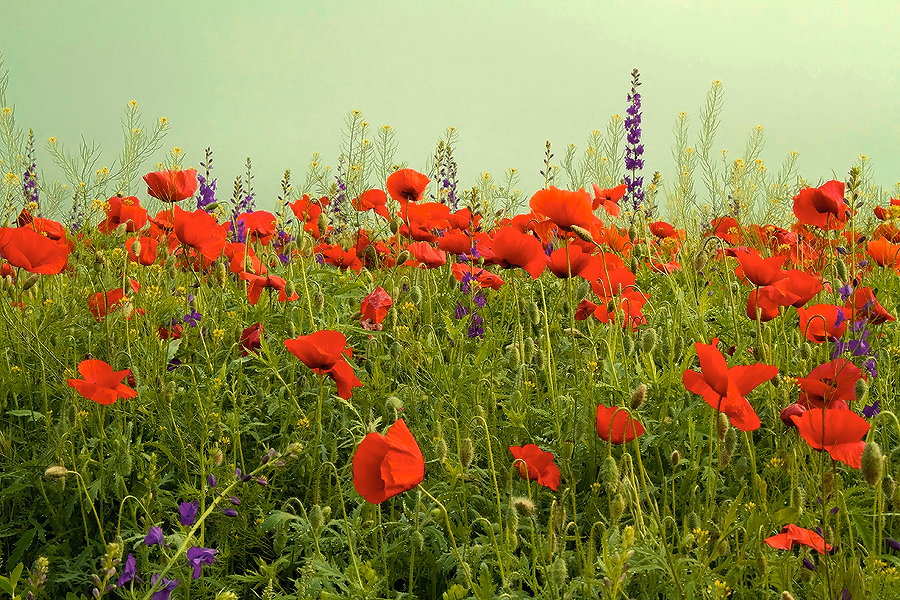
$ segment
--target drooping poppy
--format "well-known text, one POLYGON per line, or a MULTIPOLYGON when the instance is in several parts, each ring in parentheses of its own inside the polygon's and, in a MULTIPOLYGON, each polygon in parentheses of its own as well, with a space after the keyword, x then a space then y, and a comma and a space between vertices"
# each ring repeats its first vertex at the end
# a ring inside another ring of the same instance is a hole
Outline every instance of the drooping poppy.
POLYGON ((130 375, 131 371, 127 369, 120 371, 114 371, 110 365, 102 360, 90 359, 79 362, 78 369, 83 379, 68 379, 68 386, 73 387, 84 397, 103 405, 108 405, 116 402, 117 398, 136 398, 137 392, 122 383, 122 379, 130 375))
POLYGON ((174 203, 192 197, 198 186, 197 173, 196 169, 174 169, 145 174, 143 178, 148 187, 147 194, 164 202, 174 203))
POLYGON ((269 275, 263 276, 242 272, 239 277, 248 282, 247 294, 250 305, 256 305, 264 289, 273 289, 279 291, 278 300, 282 302, 298 300, 300 296, 295 292, 288 298, 286 291, 286 281, 281 277, 269 275))
POLYGON ((276 227, 277 219, 273 213, 266 211, 255 211, 240 214, 237 218, 238 222, 243 223, 247 241, 258 241, 263 245, 268 245, 276 233, 276 227))
POLYGON ((527 444, 523 446, 510 446, 509 449, 515 459, 515 464, 522 479, 536 480, 538 484, 556 491, 559 485, 561 476, 559 468, 554 463, 554 457, 553 453, 542 451, 536 444, 527 444))
POLYGON ((869 423, 853 411, 846 409, 826 409, 814 408, 790 417, 795 424, 802 438, 814 449, 827 451, 833 459, 844 463, 853 468, 861 469, 861 457, 866 444, 863 439, 870 429, 869 423))
POLYGON ((838 358, 828 363, 817 366, 804 378, 796 378, 801 391, 797 403, 809 408, 835 408, 835 403, 842 402, 842 407, 846 408, 848 402, 856 400, 855 387, 858 381, 862 376, 862 370, 848 359, 838 358))
POLYGON ((106 212, 106 219, 98 224, 98 229, 104 233, 108 234, 117 229, 120 224, 126 224, 126 231, 130 232, 134 232, 143 228, 147 221, 147 213, 146 209, 141 207, 138 198, 134 196, 124 197, 114 196, 108 199, 109 207, 106 212))
POLYGON ((353 457, 353 478, 355 490, 369 503, 378 504, 405 491, 413 489, 424 480, 424 458, 419 447, 404 421, 400 419, 391 426, 385 435, 374 432, 368 434, 359 445, 353 457))
POLYGON ((794 197, 793 212, 798 221, 805 224, 815 226, 823 230, 842 230, 849 217, 849 210, 844 203, 844 182, 832 180, 817 188, 804 188, 794 197))
POLYGON ((156 261, 159 241, 150 237, 133 237, 126 240, 125 245, 131 260, 145 266, 152 265, 156 261), (134 250, 137 249, 137 254, 134 250))
POLYGON ((388 193, 392 198, 404 204, 410 201, 420 201, 430 181, 427 176, 413 169, 408 168, 399 170, 393 173, 387 178, 386 185, 388 193))
POLYGON ((739 262, 744 274, 751 283, 757 286, 767 286, 785 278, 786 274, 780 268, 785 261, 785 257, 777 255, 766 259, 762 258, 754 249, 747 248, 726 249, 725 254, 735 257, 739 262))
POLYGON ((380 285, 362 300, 360 310, 363 320, 368 319, 371 323, 380 324, 393 304, 392 298, 380 285))
POLYGON ((338 267, 341 271, 350 270, 358 272, 362 269, 362 264, 356 252, 355 248, 351 248, 344 250, 339 244, 321 246, 320 251, 323 257, 324 263, 338 267))
POLYGON ((344 356, 352 357, 352 349, 346 347, 346 337, 340 332, 328 330, 322 330, 312 334, 285 340, 285 347, 315 373, 319 374, 328 375, 335 381, 339 395, 346 400, 352 396, 352 387, 362 387, 360 380, 356 377, 352 367, 344 356))
POLYGON ((0 255, 8 261, 12 266, 21 268, 31 273, 36 273, 46 275, 60 273, 68 265, 69 247, 63 243, 57 242, 37 232, 30 227, 20 227, 16 228, 0 228, 0 255))
POLYGON ((495 261, 504 268, 519 267, 526 271, 534 279, 539 278, 546 266, 543 249, 539 240, 532 236, 518 231, 511 227, 500 227, 495 233, 492 242, 492 250, 495 256, 495 261))
POLYGON ((832 546, 826 543, 822 537, 815 532, 792 524, 788 524, 783 527, 781 534, 777 534, 769 537, 764 540, 771 548, 786 550, 790 550, 794 543, 804 545, 814 549, 821 554, 832 550, 832 546))
POLYGON ((247 356, 252 352, 258 351, 261 347, 262 337, 264 334, 264 328, 260 323, 256 323, 242 330, 239 341, 242 356, 247 356))
POLYGON ((390 216, 387 210, 386 203, 387 196, 384 191, 378 188, 374 188, 365 192, 358 197, 353 199, 351 203, 354 209, 361 212, 372 210, 377 214, 381 216, 386 220, 390 220, 390 216))
POLYGON ((845 333, 847 326, 847 322, 843 314, 843 309, 837 306, 825 304, 819 304, 805 308, 797 308, 800 319, 800 330, 807 340, 816 343, 821 343, 831 339, 841 338, 845 333))
POLYGON ((725 358, 717 348, 718 339, 714 337, 711 344, 694 343, 701 368, 699 373, 689 369, 683 372, 683 383, 687 390, 699 395, 712 407, 730 417, 732 424, 741 431, 752 431, 760 426, 759 418, 745 396, 760 384, 773 378, 778 372, 777 367, 759 363, 751 365, 739 365, 729 368, 725 358))
POLYGON ((576 191, 569 191, 560 189, 550 185, 548 188, 537 191, 531 198, 529 203, 531 210, 545 217, 562 229, 568 229, 576 225, 583 228, 588 229, 595 220, 592 211, 592 198, 583 188, 576 191))
POLYGON ((607 407, 599 403, 597 411, 596 427, 599 437, 605 441, 618 445, 630 442, 646 431, 640 422, 630 416, 626 410, 618 407, 607 407))
POLYGON ((856 288, 844 307, 851 316, 850 320, 854 322, 865 316, 870 324, 878 325, 890 321, 895 321, 896 317, 889 313, 875 298, 874 293, 870 287, 856 288))

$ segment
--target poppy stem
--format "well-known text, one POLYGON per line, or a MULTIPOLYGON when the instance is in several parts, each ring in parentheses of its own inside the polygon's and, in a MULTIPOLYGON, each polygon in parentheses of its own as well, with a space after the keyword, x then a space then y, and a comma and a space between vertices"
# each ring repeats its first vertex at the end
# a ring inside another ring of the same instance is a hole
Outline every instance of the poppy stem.
POLYGON ((317 434, 315 446, 315 452, 320 453, 320 443, 322 431, 322 410, 323 402, 324 380, 324 375, 320 373, 319 376, 319 392, 318 396, 316 417, 317 427, 317 434))
POLYGON ((419 489, 435 503, 440 508, 444 515, 445 519, 445 523, 454 553, 460 565, 470 590, 476 590, 475 585, 471 577, 467 563, 463 559, 459 551, 451 525, 448 512, 444 505, 433 496, 423 487, 419 486, 419 489))

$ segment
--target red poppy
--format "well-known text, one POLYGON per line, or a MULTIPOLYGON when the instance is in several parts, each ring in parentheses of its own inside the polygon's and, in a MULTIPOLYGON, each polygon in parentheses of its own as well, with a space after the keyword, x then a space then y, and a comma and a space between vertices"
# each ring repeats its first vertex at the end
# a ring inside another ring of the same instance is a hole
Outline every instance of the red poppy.
POLYGON ((568 229, 576 225, 586 229, 590 227, 595 220, 592 211, 592 198, 583 188, 576 191, 562 190, 551 186, 546 189, 539 190, 530 198, 530 207, 534 212, 544 216, 560 228, 568 229))
POLYGON ((797 308, 800 319, 800 330, 810 342, 821 343, 829 339, 834 339, 842 337, 848 326, 842 310, 837 306, 825 304, 820 304, 805 308, 797 308))
POLYGON ((802 190, 794 197, 793 212, 798 221, 805 224, 815 226, 823 230, 842 230, 849 216, 849 210, 844 203, 844 182, 832 180, 817 188, 806 188, 802 190))
POLYGON ((597 296, 604 299, 609 299, 622 294, 634 286, 636 281, 635 275, 628 270, 614 262, 606 260, 606 269, 601 269, 597 280, 591 282, 592 289, 597 296))
POLYGON ((887 209, 880 206, 874 208, 875 216, 880 220, 892 220, 900 217, 900 198, 890 198, 890 203, 887 209))
POLYGON ((447 218, 450 225, 450 227, 461 230, 470 230, 474 227, 477 228, 481 220, 481 215, 477 214, 473 217, 469 208, 464 208, 449 214, 447 218))
MULTIPOLYGON (((98 322, 104 318, 108 313, 116 309, 125 297, 125 293, 121 287, 105 292, 99 292, 92 295, 88 298, 88 304, 90 312, 98 322)), ((130 279, 130 287, 133 293, 137 293, 141 287, 135 279, 130 279)))
POLYGON ((575 320, 586 320, 589 315, 594 313, 598 306, 598 305, 586 299, 582 299, 577 307, 576 312, 574 316, 575 320))
POLYGON ((243 243, 226 243, 224 247, 224 255, 229 261, 229 269, 232 273, 239 274, 243 272, 250 272, 261 276, 267 274, 267 269, 257 256, 252 247, 243 243))
POLYGON ((806 305, 823 287, 820 277, 809 274, 801 270, 792 269, 784 271, 786 278, 778 283, 786 295, 793 295, 798 298, 790 304, 795 307, 799 308, 806 305))
POLYGON ((385 435, 374 432, 368 434, 359 445, 353 457, 353 477, 355 489, 369 503, 378 504, 405 491, 415 488, 424 478, 424 458, 418 445, 401 418, 391 426, 385 435))
POLYGON ((618 407, 609 407, 599 404, 597 411, 596 427, 599 437, 605 441, 618 445, 630 442, 645 432, 644 428, 641 423, 631 417, 626 410, 618 407))
POLYGON ((868 433, 870 426, 868 422, 851 410, 843 409, 827 409, 813 408, 799 415, 790 416, 801 436, 815 450, 826 450, 833 459, 844 463, 853 468, 861 469, 861 457, 866 444, 862 439, 868 433))
POLYGON ((430 181, 428 177, 416 170, 407 168, 399 170, 393 173, 387 178, 386 185, 388 194, 394 199, 404 204, 410 201, 420 201, 430 181))
POLYGON ((289 299, 286 293, 286 282, 283 278, 276 276, 262 276, 243 272, 239 275, 241 279, 248 281, 247 296, 251 305, 255 305, 258 301, 264 289, 274 289, 279 291, 278 300, 282 302, 298 300, 299 296, 295 291, 289 299))
POLYGON ((856 288, 852 295, 848 300, 845 307, 851 314, 851 321, 855 322, 860 317, 865 317, 869 323, 877 325, 882 324, 888 321, 895 321, 896 317, 889 313, 875 298, 874 293, 870 287, 856 288))
POLYGON ((37 232, 30 227, 20 227, 16 228, 0 228, 0 255, 8 261, 12 266, 20 268, 32 273, 45 274, 57 274, 66 268, 69 254, 69 249, 67 245, 52 240, 37 232))
POLYGON ((743 273, 751 283, 757 286, 767 286, 785 278, 786 274, 780 268, 785 261, 785 256, 775 256, 764 259, 753 249, 743 247, 739 248, 727 249, 725 253, 736 258, 740 264, 743 273))
POLYGON ((323 330, 293 339, 284 340, 286 348, 317 374, 327 374, 334 380, 337 386, 338 393, 343 399, 350 399, 353 387, 361 387, 362 383, 356 377, 352 368, 344 356, 352 357, 352 349, 346 347, 346 337, 338 331, 323 330))
POLYGON ((563 247, 555 250, 544 259, 548 268, 557 278, 567 278, 571 276, 580 276, 588 281, 596 280, 600 275, 601 267, 597 257, 584 251, 580 246, 571 245, 567 248, 563 247))
POLYGON ((201 209, 190 212, 183 210, 177 204, 174 208, 174 231, 178 241, 194 249, 211 261, 219 257, 223 251, 226 241, 226 235, 223 228, 219 226, 214 216, 201 209))
POLYGON ((108 199, 109 207, 106 212, 106 219, 98 225, 98 229, 104 233, 108 234, 113 231, 122 223, 126 223, 126 231, 130 232, 134 232, 143 228, 147 221, 147 211, 140 206, 139 199, 134 196, 124 197, 114 196, 108 199))
POLYGON ((742 243, 743 239, 739 225, 735 218, 730 216, 724 216, 712 220, 711 224, 712 234, 724 240, 731 245, 742 243))
POLYGON ((678 233, 672 225, 662 221, 658 221, 649 224, 649 230, 656 238, 670 238, 677 237, 678 233))
POLYGON ((158 240, 148 237, 131 237, 126 242, 126 248, 131 260, 145 266, 151 265, 157 260, 158 240), (135 253, 135 245, 137 244, 138 253, 135 253))
POLYGON ((326 233, 323 231, 319 231, 318 222, 324 206, 328 205, 328 198, 324 196, 317 201, 312 201, 306 193, 302 198, 298 199, 293 203, 287 204, 297 218, 303 225, 303 229, 318 239, 326 233))
POLYGON ((263 245, 267 245, 276 234, 276 217, 272 213, 265 211, 256 211, 240 214, 236 219, 244 224, 247 241, 258 241, 263 245))
POLYGON ((391 220, 387 210, 386 203, 387 196, 383 190, 376 188, 365 192, 357 198, 353 199, 351 203, 355 210, 362 212, 372 210, 387 220, 391 220))
POLYGON ((446 264, 446 253, 435 248, 426 242, 413 242, 406 247, 412 254, 416 261, 428 268, 435 268, 446 264))
POLYGON ((68 386, 73 387, 84 397, 103 405, 113 404, 118 398, 133 398, 137 395, 136 391, 123 384, 122 379, 132 374, 130 370, 114 371, 111 366, 102 360, 88 359, 79 363, 78 370, 83 379, 68 379, 68 386))
POLYGON ((849 360, 840 358, 819 366, 815 367, 806 378, 797 378, 797 383, 802 391, 797 402, 807 408, 833 408, 837 402, 842 403, 840 407, 846 408, 846 402, 856 400, 855 389, 856 383, 862 376, 862 370, 849 360))
POLYGON ((142 177, 148 187, 147 194, 164 202, 174 203, 192 197, 198 186, 196 169, 190 169, 182 170, 177 169, 148 173, 142 177))
POLYGON ((537 279, 543 272, 546 264, 544 258, 545 254, 539 240, 528 234, 522 233, 511 227, 500 227, 495 233, 492 242, 492 250, 495 256, 495 260, 504 268, 519 267, 529 273, 533 279, 537 279))
POLYGON ((885 236, 877 239, 867 242, 867 251, 870 257, 880 266, 888 266, 895 269, 900 263, 900 245, 890 242, 885 236))
POLYGON ((320 250, 325 263, 338 267, 341 271, 352 270, 358 272, 362 269, 362 263, 357 255, 355 248, 350 248, 345 250, 339 245, 324 245, 320 250))
POLYGON ((176 323, 169 326, 162 325, 158 328, 157 335, 162 340, 173 339, 178 339, 182 337, 183 333, 183 328, 180 323, 176 323))
POLYGON ((549 452, 544 452, 536 444, 528 444, 524 446, 510 446, 509 449, 515 459, 515 464, 521 477, 530 480, 536 480, 539 484, 556 491, 559 485, 561 476, 559 468, 553 463, 554 455, 549 452))
POLYGON ((503 279, 496 275, 482 268, 473 266, 465 263, 452 263, 451 270, 456 280, 461 282, 466 273, 470 273, 482 288, 490 288, 495 290, 499 290, 501 286, 505 283, 503 279))
POLYGON ((758 363, 751 365, 739 365, 728 368, 726 360, 717 347, 718 339, 714 337, 710 345, 696 343, 695 346, 702 372, 687 370, 683 373, 683 382, 687 390, 702 396, 709 405, 729 416, 733 425, 741 431, 751 431, 760 427, 760 420, 745 396, 760 384, 773 378, 778 372, 777 367, 758 363))
POLYGON ((391 297, 383 288, 379 286, 364 298, 361 303, 360 311, 364 320, 367 319, 373 323, 380 324, 386 315, 393 302, 391 297))
POLYGON ((627 185, 623 184, 610 189, 601 189, 596 184, 592 184, 594 193, 592 205, 592 210, 596 210, 602 206, 609 216, 617 217, 621 211, 618 202, 625 194, 627 190, 627 185))
POLYGON ((777 549, 790 550, 794 543, 804 545, 814 549, 821 554, 832 550, 832 546, 826 543, 822 537, 815 532, 792 524, 784 525, 782 534, 773 535, 763 540, 771 547, 777 549))
MULTIPOLYGON (((783 292, 772 286, 764 286, 751 291, 748 297, 746 312, 747 317, 755 322, 758 318, 761 322, 767 322, 777 317, 780 313, 780 309, 784 296, 783 292)), ((796 296, 790 296, 791 299, 796 296)))
POLYGON ((261 348, 261 343, 264 332, 263 326, 259 323, 256 323, 242 330, 239 342, 242 356, 248 356, 250 353, 255 352, 261 348))

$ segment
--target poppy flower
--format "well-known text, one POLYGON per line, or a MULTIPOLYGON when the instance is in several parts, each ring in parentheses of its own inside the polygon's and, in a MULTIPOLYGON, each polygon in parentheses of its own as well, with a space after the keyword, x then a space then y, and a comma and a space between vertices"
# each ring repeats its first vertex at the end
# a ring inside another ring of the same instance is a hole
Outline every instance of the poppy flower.
POLYGON ((326 245, 322 247, 320 251, 323 257, 324 263, 338 267, 341 271, 352 270, 358 272, 362 269, 362 264, 356 252, 355 248, 350 248, 345 250, 339 245, 335 244, 333 245, 326 245))
POLYGON ((744 275, 751 283, 757 286, 767 286, 785 278, 786 274, 780 268, 785 261, 785 256, 775 256, 764 259, 754 250, 749 248, 734 248, 725 250, 725 254, 735 257, 739 262, 744 275))
POLYGON ((748 297, 746 312, 747 317, 755 322, 758 318, 761 322, 767 322, 777 317, 780 313, 780 300, 784 297, 783 293, 771 286, 765 286, 752 290, 748 297))
POLYGON ((383 288, 379 286, 365 297, 361 303, 360 311, 364 320, 367 319, 373 323, 380 324, 386 315, 393 302, 391 297, 383 288))
POLYGON ((422 264, 427 268, 435 268, 446 264, 446 252, 436 249, 426 242, 413 242, 407 246, 407 250, 411 253, 416 261, 422 264))
POLYGON ((352 367, 344 356, 352 357, 352 349, 346 347, 346 337, 338 331, 322 330, 312 334, 285 340, 285 347, 316 374, 327 374, 334 380, 337 386, 338 393, 342 398, 348 399, 352 396, 352 387, 363 387, 360 381, 355 375, 352 367))
POLYGON ((853 411, 846 409, 826 409, 814 408, 797 415, 790 416, 801 436, 814 450, 826 450, 833 459, 844 463, 853 468, 860 469, 862 454, 866 444, 863 439, 870 429, 869 423, 853 411))
POLYGON ((546 266, 543 249, 539 240, 532 236, 518 231, 511 227, 500 227, 495 233, 492 242, 492 248, 497 264, 505 268, 519 267, 526 271, 533 279, 537 279, 543 272, 546 266))
POLYGON ((851 315, 851 321, 856 322, 858 318, 865 317, 869 323, 876 325, 882 324, 888 321, 895 321, 896 317, 891 314, 877 301, 871 288, 870 287, 856 288, 852 295, 848 300, 845 307, 851 315))
POLYGON ((900 261, 900 245, 894 243, 883 237, 867 242, 867 252, 872 259, 880 266, 888 266, 896 269, 900 261))
POLYGON ((143 176, 143 179, 148 186, 147 194, 164 202, 174 203, 192 197, 198 186, 196 169, 188 169, 184 170, 177 169, 149 173, 143 176))
POLYGON ((618 407, 609 407, 599 404, 597 411, 596 427, 599 437, 605 441, 618 445, 630 442, 645 432, 644 428, 641 423, 631 417, 626 410, 618 407))
POLYGON ((113 404, 118 398, 136 398, 137 392, 122 383, 122 379, 131 374, 131 370, 113 371, 111 366, 102 360, 88 359, 78 364, 78 371, 84 379, 68 379, 68 386, 73 387, 84 397, 103 405, 113 404))
POLYGON ((531 210, 543 216, 562 229, 569 229, 574 225, 587 229, 591 226, 595 219, 592 212, 592 198, 583 188, 576 191, 562 190, 550 185, 548 188, 537 191, 531 198, 529 203, 531 210))
POLYGON ((29 272, 47 275, 60 273, 67 265, 69 253, 69 248, 65 244, 57 242, 37 232, 30 227, 20 227, 16 228, 0 228, 0 255, 8 261, 12 266, 24 269, 29 272))
POLYGON ((483 288, 489 288, 497 290, 505 283, 503 279, 496 275, 482 268, 464 263, 452 263, 451 270, 453 275, 457 281, 462 282, 467 273, 483 288))
POLYGON ((386 185, 388 194, 394 199, 404 204, 410 201, 420 201, 430 181, 427 176, 413 169, 407 168, 396 171, 387 178, 386 185))
POLYGON ((782 272, 787 276, 777 284, 787 294, 796 296, 796 299, 790 304, 797 308, 805 306, 823 287, 820 277, 809 274, 802 270, 790 269, 782 272))
POLYGON ((268 245, 276 233, 276 216, 267 211, 255 211, 253 212, 246 212, 238 215, 237 221, 243 223, 248 241, 258 241, 263 245, 268 245))
POLYGON ((318 239, 326 232, 318 230, 318 222, 324 206, 328 205, 328 197, 323 197, 316 201, 310 199, 309 195, 305 194, 293 203, 287 204, 297 218, 303 225, 303 229, 318 239))
POLYGON ((793 212, 798 221, 804 224, 815 226, 823 230, 842 230, 849 216, 849 210, 844 203, 844 182, 832 180, 817 188, 806 188, 802 190, 794 197, 793 212))
POLYGON ((405 491, 415 488, 424 478, 424 459, 418 444, 401 418, 391 426, 385 435, 374 432, 368 434, 359 445, 353 457, 353 478, 355 490, 369 503, 378 504, 405 491))
POLYGON ((771 548, 786 550, 790 550, 794 543, 804 545, 814 549, 821 554, 832 550, 832 546, 827 544, 821 536, 815 532, 792 524, 788 524, 783 527, 781 534, 777 534, 769 537, 764 540, 771 548))
POLYGON ((687 370, 683 373, 683 383, 687 390, 699 395, 712 407, 729 416, 733 425, 741 431, 751 431, 760 427, 760 420, 745 396, 760 384, 773 378, 778 372, 777 367, 758 363, 751 365, 739 365, 728 368, 726 360, 717 347, 718 339, 714 337, 711 345, 696 343, 695 346, 702 372, 687 370))
POLYGON ((557 278, 567 278, 571 276, 580 276, 588 281, 596 280, 600 275, 601 267, 597 257, 584 251, 580 246, 570 245, 567 250, 566 246, 555 250, 545 258, 548 268, 557 278))
POLYGON ((242 356, 247 356, 252 352, 256 352, 261 346, 262 335, 264 334, 264 327, 259 323, 254 324, 242 330, 239 343, 242 356))
POLYGON ((125 246, 131 260, 145 266, 153 265, 156 260, 159 241, 149 237, 132 237, 126 241, 125 246), (139 252, 135 254, 135 246, 139 252))
POLYGON ((679 232, 669 223, 662 221, 658 221, 649 224, 649 230, 654 236, 661 239, 677 237, 679 232))
POLYGON ((559 485, 561 476, 559 468, 554 463, 554 454, 542 451, 536 444, 528 444, 524 446, 510 446, 509 449, 515 459, 515 464, 521 477, 530 480, 536 480, 539 484, 556 491, 559 485))
POLYGON ((880 206, 874 208, 875 216, 881 221, 896 219, 900 214, 900 198, 890 198, 890 203, 887 209, 880 206))
POLYGON ((226 242, 226 235, 224 230, 219 226, 215 217, 201 209, 190 212, 182 209, 178 206, 174 206, 174 232, 179 242, 194 249, 209 260, 213 261, 221 255, 226 242))
POLYGON ((361 212, 372 210, 377 214, 387 220, 391 220, 386 205, 386 201, 387 197, 384 191, 378 188, 374 188, 365 192, 357 198, 353 199, 351 203, 354 209, 361 212))
POLYGON ((831 339, 841 338, 846 331, 847 323, 841 308, 833 305, 820 304, 805 308, 797 308, 800 319, 800 331, 810 342, 821 343, 831 339))
POLYGON ((109 206, 106 212, 106 219, 98 224, 98 229, 104 233, 108 234, 115 230, 121 224, 126 224, 126 231, 131 232, 137 231, 144 227, 147 221, 147 211, 140 206, 139 199, 134 196, 124 197, 114 196, 108 199, 109 206))
POLYGON ((625 194, 627 190, 627 184, 622 184, 610 189, 601 189, 596 184, 592 184, 594 193, 592 205, 592 210, 596 210, 602 206, 607 213, 613 217, 617 217, 620 212, 619 201, 625 194))
MULTIPOLYGON (((125 293, 122 288, 117 288, 106 292, 99 292, 91 295, 88 299, 88 306, 91 313, 98 322, 118 307, 125 297, 125 293)), ((141 287, 135 279, 130 279, 130 288, 133 293, 137 293, 141 287)))
POLYGON ((299 296, 295 291, 291 297, 287 297, 286 288, 286 282, 283 278, 276 276, 261 276, 244 272, 239 275, 241 279, 248 281, 247 296, 251 305, 256 305, 264 289, 276 289, 279 293, 278 300, 282 302, 298 300, 299 296))
POLYGON ((801 390, 797 403, 809 408, 834 408, 836 403, 841 403, 841 407, 846 408, 846 402, 856 401, 855 387, 858 381, 862 376, 862 370, 849 360, 840 358, 814 368, 807 377, 796 380, 801 390))

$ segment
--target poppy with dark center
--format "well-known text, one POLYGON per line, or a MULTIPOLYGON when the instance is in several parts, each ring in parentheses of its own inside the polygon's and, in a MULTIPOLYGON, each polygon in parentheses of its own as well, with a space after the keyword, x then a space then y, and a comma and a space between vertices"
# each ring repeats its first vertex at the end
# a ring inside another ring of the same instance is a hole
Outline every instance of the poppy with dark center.
POLYGON ((401 418, 391 426, 385 435, 374 432, 368 434, 359 445, 353 457, 353 480, 355 489, 370 504, 379 504, 403 492, 414 488, 424 480, 424 459, 418 444, 401 418))
POLYGON ((7 260, 10 265, 23 269, 31 273, 36 273, 46 275, 60 273, 68 265, 69 247, 63 243, 55 241, 37 232, 30 227, 20 227, 16 228, 0 228, 0 255, 7 260))
POLYGON ((352 357, 352 349, 346 347, 346 337, 340 332, 328 330, 324 330, 293 339, 285 339, 285 347, 315 373, 329 376, 335 381, 339 395, 346 400, 352 396, 352 387, 362 387, 360 380, 356 377, 352 367, 344 356, 352 357))
POLYGON ((532 481, 536 480, 538 484, 556 491, 559 485, 561 476, 559 468, 554 463, 554 457, 553 453, 542 451, 536 444, 528 444, 524 446, 510 446, 509 449, 515 459, 515 464, 521 477, 532 481))
POLYGON ((388 194, 395 200, 403 204, 412 201, 417 201, 421 200, 430 181, 427 176, 413 169, 408 168, 396 171, 387 178, 386 185, 388 194))
POLYGON ((546 266, 543 249, 539 240, 532 236, 518 231, 511 227, 500 227, 495 233, 492 242, 492 251, 495 256, 496 263, 505 268, 519 267, 526 271, 533 279, 537 279, 543 272, 546 266))
POLYGON ((619 216, 620 210, 618 203, 620 199, 624 196, 627 190, 627 185, 623 184, 610 189, 603 189, 592 183, 594 195, 592 205, 592 210, 596 210, 602 206, 607 213, 613 217, 619 216))
POLYGON ((714 337, 711 344, 694 343, 702 371, 685 370, 683 374, 683 383, 687 390, 699 395, 713 408, 727 415, 735 427, 742 431, 752 431, 760 427, 760 419, 744 396, 759 385, 773 378, 778 372, 777 367, 759 363, 751 365, 739 365, 729 368, 725 358, 717 348, 718 339, 714 337))
POLYGON ((596 429, 600 438, 610 443, 619 445, 633 441, 635 437, 642 435, 646 431, 641 423, 631 417, 626 410, 615 406, 607 407, 600 403, 597 410, 596 429))
POLYGON ((583 188, 576 191, 562 190, 550 185, 548 188, 537 191, 531 198, 529 204, 532 211, 545 217, 560 228, 569 230, 574 224, 588 230, 596 219, 592 212, 592 198, 583 188))
POLYGON ((815 343, 819 343, 843 337, 847 327, 847 322, 840 307, 826 304, 820 304, 805 308, 797 308, 800 319, 800 330, 807 340, 815 343))
POLYGON ((174 203, 192 197, 198 186, 197 173, 196 169, 190 169, 182 170, 177 169, 148 173, 142 177, 148 187, 147 194, 164 202, 174 203))
POLYGON ((771 536, 764 540, 766 544, 775 549, 790 550, 795 543, 812 548, 821 554, 832 550, 832 546, 826 543, 822 537, 815 532, 792 524, 783 526, 782 533, 771 536))
POLYGON ((351 203, 354 209, 361 212, 372 210, 377 214, 387 220, 391 220, 386 205, 387 196, 383 190, 375 188, 365 192, 358 197, 353 199, 351 203))
POLYGON ((83 379, 68 379, 68 386, 73 387, 84 397, 103 405, 113 404, 119 398, 133 398, 137 396, 137 392, 122 383, 122 379, 131 374, 131 370, 114 371, 110 365, 102 360, 90 359, 79 362, 78 369, 83 379))
POLYGON ((847 402, 856 401, 855 387, 862 375, 862 370, 849 360, 840 358, 814 368, 807 377, 796 379, 801 391, 797 402, 807 408, 847 408, 847 402))
POLYGON ((98 224, 98 229, 104 233, 108 234, 117 229, 120 224, 126 224, 126 231, 130 232, 134 232, 142 229, 147 222, 147 211, 140 206, 139 199, 134 196, 124 197, 114 196, 108 199, 109 207, 106 212, 106 219, 98 224))
POLYGON ((815 226, 823 230, 842 230, 849 217, 850 211, 844 203, 844 182, 832 180, 817 188, 804 188, 794 197, 793 212, 798 221, 805 224, 815 226))
POLYGON ((802 438, 814 449, 819 451, 826 450, 834 460, 842 462, 855 469, 860 469, 862 454, 866 444, 863 440, 870 428, 869 422, 852 411, 845 409, 826 409, 814 408, 790 417, 796 426, 802 438))

